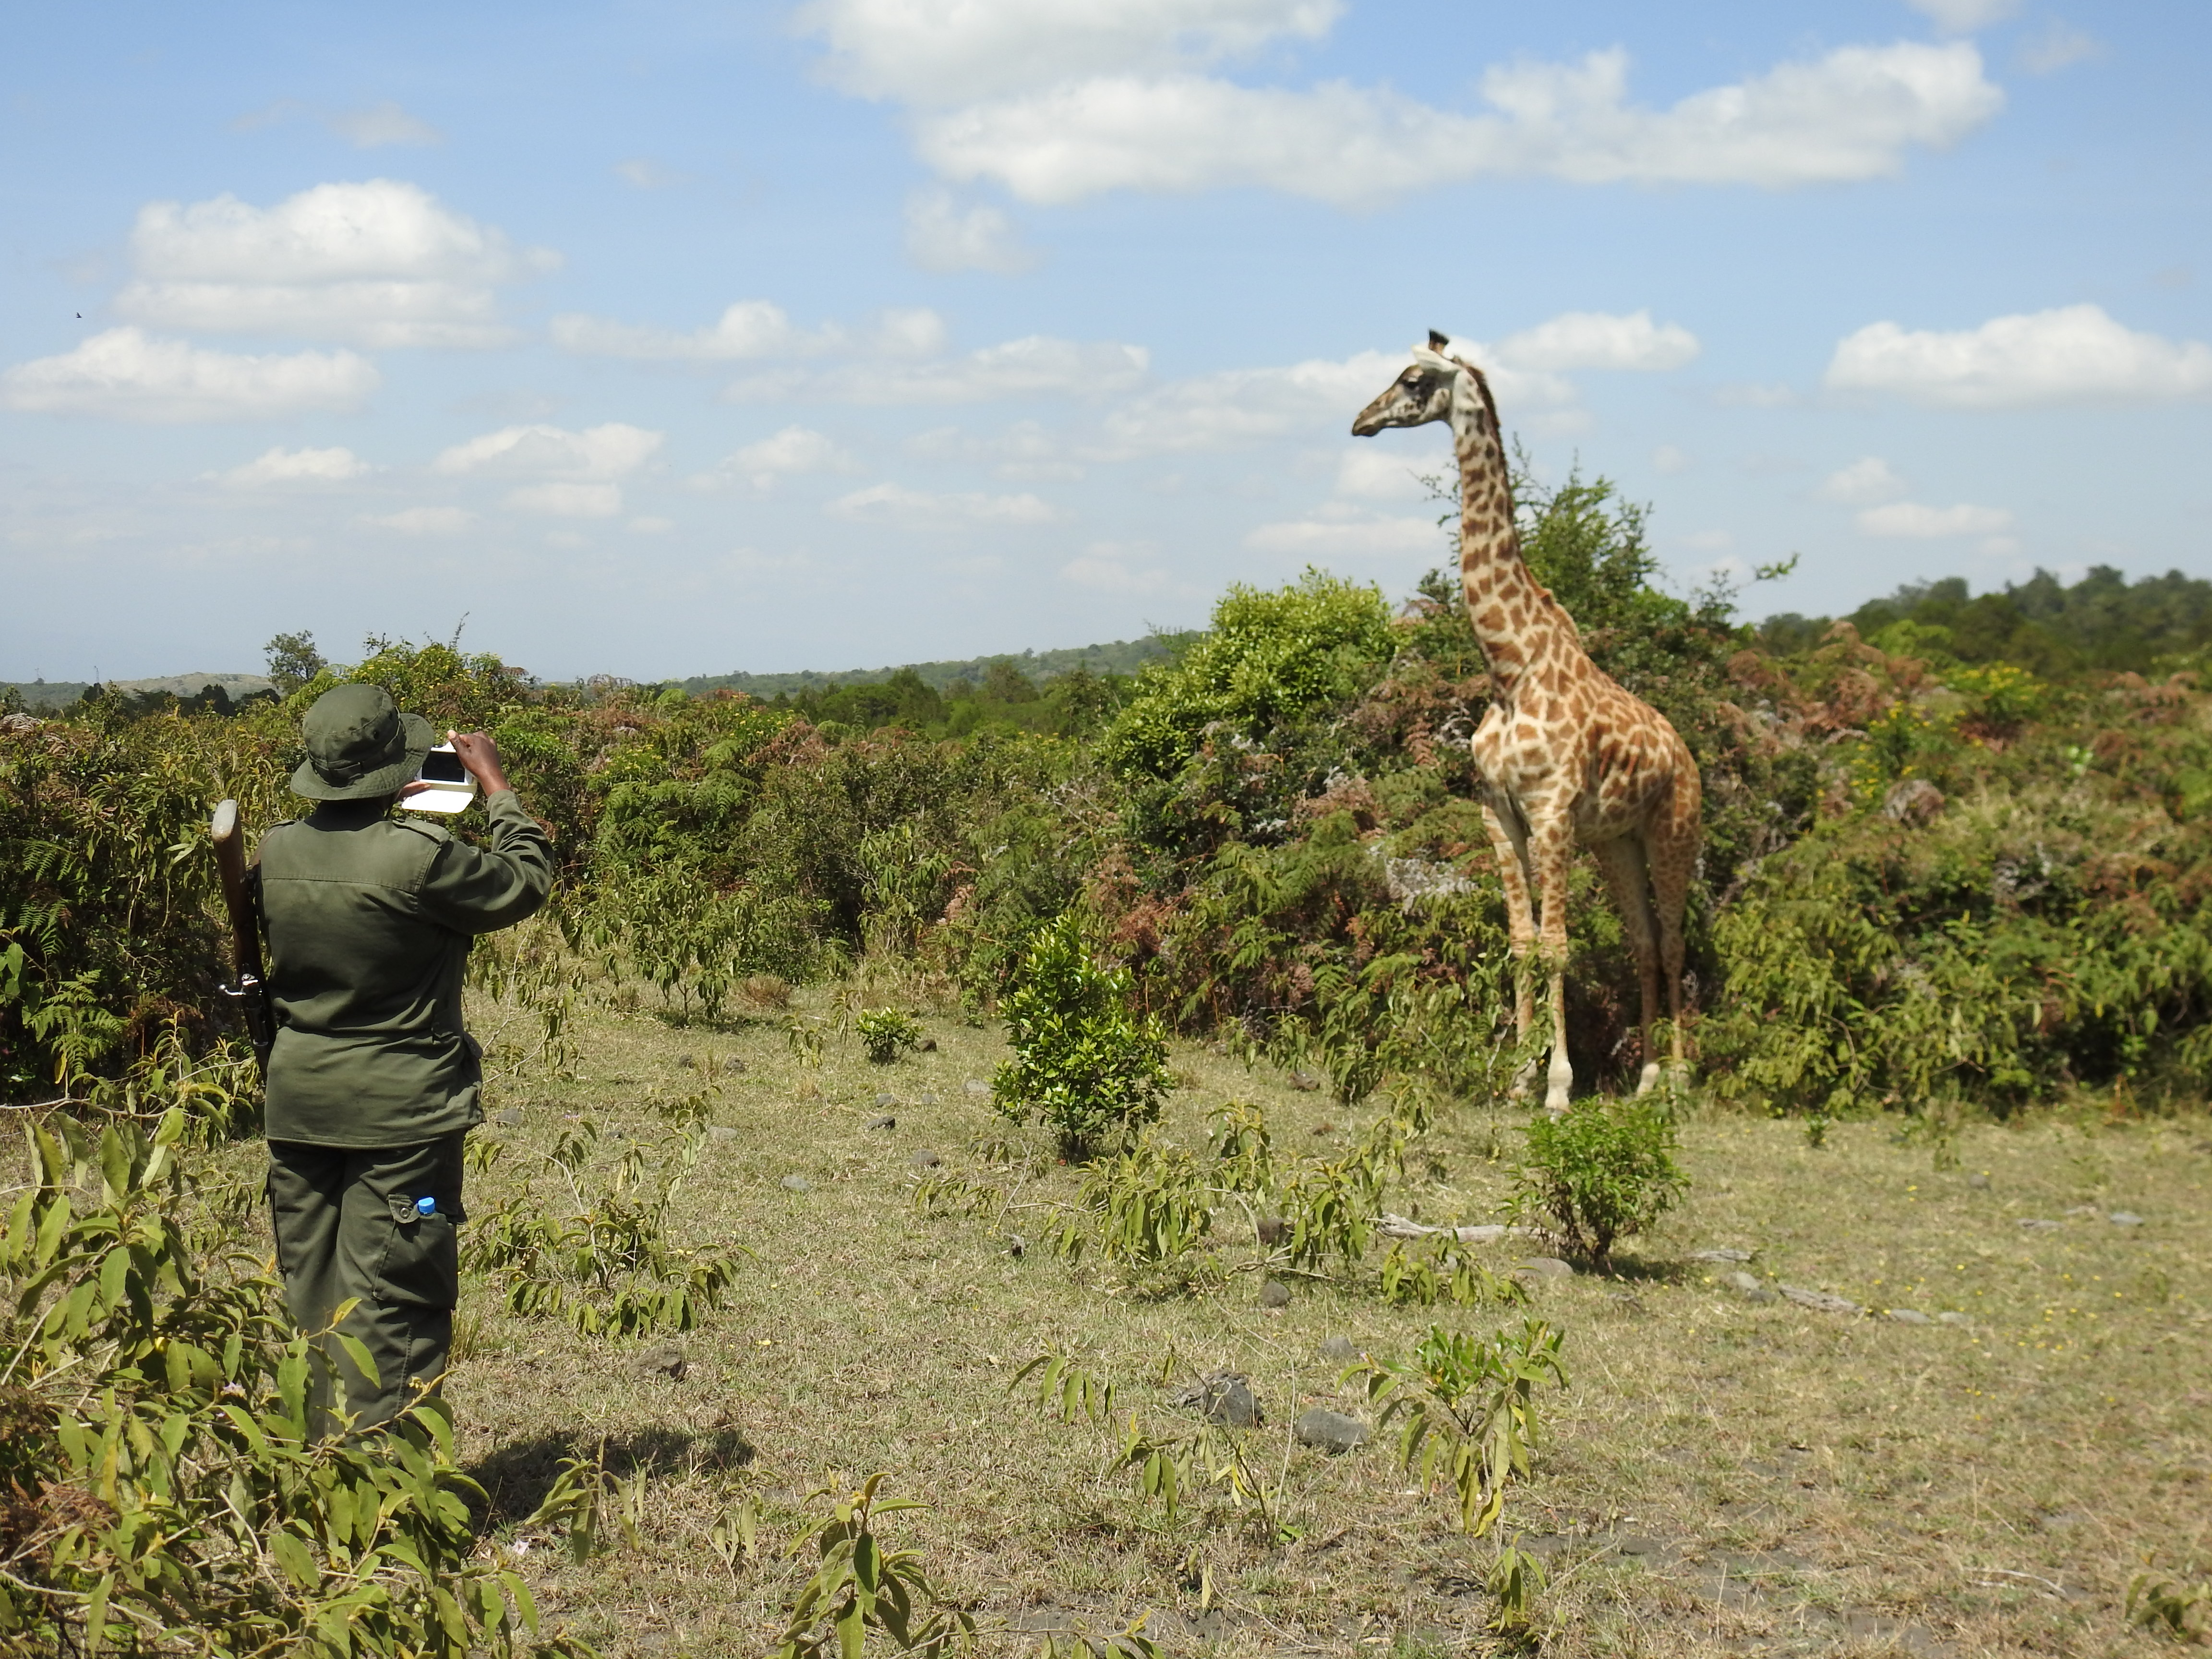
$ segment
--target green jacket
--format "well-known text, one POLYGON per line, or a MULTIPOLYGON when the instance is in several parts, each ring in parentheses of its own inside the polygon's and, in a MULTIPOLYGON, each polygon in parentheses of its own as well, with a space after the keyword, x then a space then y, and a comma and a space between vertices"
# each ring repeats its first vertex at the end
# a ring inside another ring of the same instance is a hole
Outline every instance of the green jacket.
POLYGON ((270 984, 279 1026, 266 1077, 266 1132, 269 1139, 357 1149, 416 1146, 481 1121, 479 1048, 463 1032, 461 982, 473 936, 512 926, 535 913, 548 897, 554 873, 550 839, 510 790, 487 797, 490 848, 480 851, 416 815, 386 816, 383 802, 325 801, 308 818, 275 825, 259 842, 259 881, 270 950, 270 984))

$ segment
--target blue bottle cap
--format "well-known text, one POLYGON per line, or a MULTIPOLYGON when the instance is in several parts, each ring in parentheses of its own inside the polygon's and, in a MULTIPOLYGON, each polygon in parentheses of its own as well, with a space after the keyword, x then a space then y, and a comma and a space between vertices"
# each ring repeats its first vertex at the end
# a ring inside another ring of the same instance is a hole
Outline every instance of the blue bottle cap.
POLYGON ((416 1200, 415 1206, 419 1215, 426 1217, 434 1214, 436 1211, 436 1200, 431 1196, 425 1196, 416 1200))

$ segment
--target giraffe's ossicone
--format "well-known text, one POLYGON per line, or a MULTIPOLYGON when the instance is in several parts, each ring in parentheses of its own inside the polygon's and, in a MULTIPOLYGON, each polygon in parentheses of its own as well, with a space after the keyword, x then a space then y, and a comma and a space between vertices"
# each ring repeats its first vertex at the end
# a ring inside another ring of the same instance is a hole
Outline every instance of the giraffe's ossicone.
POLYGON ((1568 864, 1577 843, 1595 854, 1640 968, 1642 1093, 1661 1076, 1653 1040, 1664 976, 1673 1068, 1685 1075, 1682 918, 1700 842, 1701 776, 1689 749, 1668 720, 1601 671, 1583 649, 1573 619, 1532 574, 1520 551, 1505 450, 1492 395, 1483 372, 1433 331, 1406 370, 1358 416, 1351 430, 1364 438, 1388 428, 1448 422, 1454 436, 1461 489, 1460 566, 1463 601, 1489 671, 1491 702, 1470 742, 1482 785, 1482 810, 1504 884, 1516 973, 1516 1029, 1525 1040, 1532 1026, 1536 965, 1549 977, 1553 1025, 1546 1107, 1555 1114, 1567 1109, 1573 1077, 1566 1049, 1564 983, 1568 952, 1568 864))

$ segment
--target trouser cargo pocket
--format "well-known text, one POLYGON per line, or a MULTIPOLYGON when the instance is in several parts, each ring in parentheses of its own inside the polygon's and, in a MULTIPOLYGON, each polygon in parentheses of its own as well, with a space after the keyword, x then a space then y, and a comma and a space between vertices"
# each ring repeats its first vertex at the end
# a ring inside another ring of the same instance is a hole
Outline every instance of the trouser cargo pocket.
POLYGON ((419 1214, 411 1198, 393 1194, 391 1198, 388 1236, 375 1274, 375 1292, 380 1302, 449 1310, 457 1304, 459 1286, 458 1244, 455 1218, 441 1211, 427 1215, 419 1214))

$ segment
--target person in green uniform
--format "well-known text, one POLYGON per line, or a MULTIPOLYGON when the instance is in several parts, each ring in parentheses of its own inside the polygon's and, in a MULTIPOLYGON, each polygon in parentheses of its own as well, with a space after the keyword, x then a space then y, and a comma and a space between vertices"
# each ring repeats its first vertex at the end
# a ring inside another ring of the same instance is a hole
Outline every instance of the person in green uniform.
POLYGON ((458 1291, 465 1133, 482 1120, 480 1048, 463 1030, 462 976, 473 938, 524 921, 545 902, 554 878, 550 842, 506 780, 495 743, 484 734, 447 734, 461 763, 483 790, 489 845, 474 848, 433 821, 392 810, 409 793, 435 738, 422 716, 401 713, 380 687, 347 684, 319 697, 302 722, 307 760, 292 776, 293 791, 318 803, 308 817, 273 826, 258 844, 258 877, 277 1029, 267 1069, 265 1123, 271 1160, 267 1188, 289 1310, 303 1332, 325 1332, 342 1304, 355 1303, 337 1330, 363 1343, 375 1374, 364 1374, 334 1341, 322 1344, 315 1382, 318 1422, 328 1432, 336 1381, 357 1428, 386 1424, 446 1371, 458 1291))

